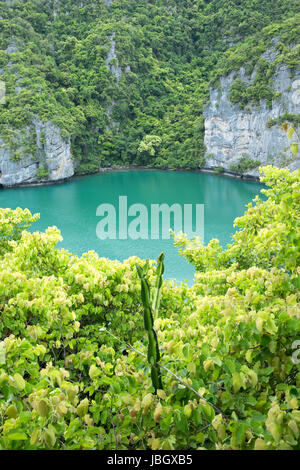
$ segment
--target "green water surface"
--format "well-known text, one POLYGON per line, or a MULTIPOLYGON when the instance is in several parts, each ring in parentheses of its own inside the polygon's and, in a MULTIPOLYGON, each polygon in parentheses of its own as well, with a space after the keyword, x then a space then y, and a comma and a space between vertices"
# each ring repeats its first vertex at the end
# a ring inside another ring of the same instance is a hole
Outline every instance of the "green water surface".
POLYGON ((166 277, 181 280, 192 280, 194 270, 183 258, 178 256, 172 240, 130 240, 98 240, 96 233, 96 228, 100 218, 96 216, 96 210, 99 205, 105 203, 113 204, 118 214, 119 196, 128 196, 128 205, 139 203, 146 205, 150 212, 150 204, 204 204, 204 239, 205 243, 214 238, 218 238, 223 246, 230 242, 234 231, 233 220, 244 213, 245 207, 259 192, 262 187, 259 183, 228 178, 223 176, 197 172, 139 171, 125 171, 111 172, 76 178, 61 184, 46 186, 5 189, 0 190, 0 207, 17 208, 15 207, 29 208, 32 213, 40 212, 40 219, 32 228, 43 232, 48 226, 57 226, 61 231, 64 241, 57 246, 65 247, 71 252, 79 255, 90 250, 95 250, 101 257, 122 260, 134 255, 144 259, 148 258, 155 259, 160 252, 164 251, 166 255, 166 277))

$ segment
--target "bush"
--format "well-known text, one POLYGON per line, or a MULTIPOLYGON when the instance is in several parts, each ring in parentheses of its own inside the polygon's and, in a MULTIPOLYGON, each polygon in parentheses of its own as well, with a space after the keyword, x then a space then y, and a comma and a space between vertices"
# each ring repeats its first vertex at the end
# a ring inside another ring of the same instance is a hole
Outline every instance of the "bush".
POLYGON ((230 170, 239 173, 244 173, 249 170, 255 169, 259 166, 261 162, 258 160, 254 160, 248 157, 243 156, 239 159, 237 163, 234 163, 230 164, 230 170))
POLYGON ((40 180, 44 179, 48 179, 49 177, 49 172, 45 167, 44 165, 41 165, 38 169, 36 176, 36 178, 40 180))
MULTIPOLYGON (((93 251, 78 257, 54 246, 60 239, 59 231, 52 227, 44 233, 20 232, 22 225, 26 227, 37 218, 26 211, 0 210, 0 232, 4 237, 0 259, 0 304, 1 318, 0 341, 0 449, 221 449, 299 449, 300 397, 300 365, 296 359, 300 355, 294 348, 300 331, 299 300, 299 171, 277 170, 270 166, 265 168, 263 181, 269 188, 263 190, 267 200, 255 199, 243 217, 235 220, 240 230, 234 235, 233 243, 223 250, 215 239, 205 247, 196 240, 190 241, 181 233, 174 239, 181 252, 197 268, 193 287, 166 282, 162 285, 159 317, 153 322, 161 351, 162 387, 156 394, 152 384, 148 361, 143 355, 147 350, 147 338, 144 331, 140 285, 136 270, 137 261, 143 270, 145 263, 133 257, 123 263, 100 258, 93 251)), ((150 287, 155 285, 155 263, 150 261, 147 278, 150 287)))

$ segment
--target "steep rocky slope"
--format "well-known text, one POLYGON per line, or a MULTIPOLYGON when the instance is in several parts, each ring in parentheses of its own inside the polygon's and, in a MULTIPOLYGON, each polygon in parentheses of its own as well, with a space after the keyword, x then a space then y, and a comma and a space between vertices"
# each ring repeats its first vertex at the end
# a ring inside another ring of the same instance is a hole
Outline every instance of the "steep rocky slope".
POLYGON ((300 73, 296 73, 292 78, 290 72, 284 65, 277 70, 273 80, 273 88, 277 95, 269 107, 265 99, 261 100, 259 105, 251 105, 242 110, 239 104, 233 104, 230 99, 230 89, 237 77, 244 82, 250 83, 254 80, 255 71, 250 78, 245 75, 244 67, 237 72, 231 72, 228 76, 220 78, 220 87, 210 89, 210 104, 204 109, 205 125, 205 136, 204 141, 206 148, 206 159, 205 166, 215 168, 221 167, 226 170, 231 170, 237 167, 239 163, 248 160, 249 168, 245 167, 244 173, 259 176, 258 166, 271 163, 279 167, 287 167, 293 170, 300 166, 300 156, 292 155, 286 133, 280 126, 280 117, 299 113, 300 101, 300 73), (256 168, 250 168, 256 164, 256 168))
MULTIPOLYGON (((35 143, 37 151, 33 153, 24 152, 21 158, 13 158, 9 147, 0 138, 0 186, 9 187, 22 184, 26 184, 48 182, 53 182, 72 177, 74 174, 74 167, 71 152, 71 148, 70 139, 62 139, 59 128, 50 122, 44 123, 37 119, 33 121, 33 127, 35 131, 35 143)), ((18 149, 21 153, 23 149, 22 143, 27 136, 31 133, 32 129, 25 129, 22 138, 20 135, 20 145, 18 149)))

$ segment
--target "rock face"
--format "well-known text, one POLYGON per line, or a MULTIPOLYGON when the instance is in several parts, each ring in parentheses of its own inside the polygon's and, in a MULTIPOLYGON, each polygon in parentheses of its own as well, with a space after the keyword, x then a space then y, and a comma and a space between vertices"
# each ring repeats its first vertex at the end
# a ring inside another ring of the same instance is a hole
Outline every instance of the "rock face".
POLYGON ((122 74, 122 70, 120 66, 118 64, 118 59, 116 54, 116 50, 115 45, 116 47, 115 38, 115 33, 113 33, 113 34, 109 36, 111 47, 108 53, 108 55, 106 61, 106 65, 107 69, 111 71, 111 72, 116 78, 118 82, 121 78, 122 74))
MULTIPOLYGON (((72 159, 70 139, 66 140, 62 139, 59 128, 50 122, 44 123, 36 119, 33 123, 33 128, 35 131, 35 144, 38 150, 35 154, 23 154, 22 142, 25 138, 20 136, 20 145, 19 149, 21 156, 20 160, 16 161, 12 158, 10 149, 0 138, 0 186, 7 187, 18 185, 44 182, 53 182, 65 179, 74 175, 74 167, 72 159)), ((29 130, 25 130, 25 137, 29 132, 29 130)))
MULTIPOLYGON (((267 105, 265 100, 261 100, 260 106, 250 106, 245 109, 241 110, 238 104, 234 105, 230 102, 229 95, 230 87, 236 77, 245 82, 252 82, 254 74, 249 78, 245 77, 245 72, 243 68, 237 74, 233 72, 227 76, 220 79, 221 89, 210 89, 210 103, 204 111, 205 125, 206 167, 214 168, 221 167, 225 170, 230 170, 231 165, 237 163, 241 158, 246 157, 259 162, 263 165, 270 164, 280 167, 287 167, 293 170, 300 166, 300 158, 292 154, 289 148, 290 142, 287 138, 286 133, 279 125, 267 126, 270 119, 277 118, 287 112, 293 114, 299 113, 300 73, 291 78, 288 70, 283 65, 273 78, 273 86, 275 91, 281 93, 277 100, 273 100, 271 110, 267 105)), ((255 176, 259 175, 258 169, 246 170, 246 174, 255 176)))

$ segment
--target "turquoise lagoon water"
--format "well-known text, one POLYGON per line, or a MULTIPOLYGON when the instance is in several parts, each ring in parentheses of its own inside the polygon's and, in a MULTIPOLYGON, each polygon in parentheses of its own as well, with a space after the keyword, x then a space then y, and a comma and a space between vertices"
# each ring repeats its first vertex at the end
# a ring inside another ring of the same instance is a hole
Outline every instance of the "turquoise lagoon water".
MULTIPOLYGON (((18 207, 29 208, 32 213, 40 212, 40 220, 32 226, 34 230, 43 231, 49 226, 56 225, 61 231, 64 240, 59 245, 78 255, 93 249, 101 256, 121 261, 135 255, 141 258, 155 259, 162 250, 166 255, 166 278, 192 281, 194 270, 178 253, 171 240, 155 240, 147 239, 131 240, 109 239, 101 240, 97 237, 96 228, 101 218, 96 216, 97 207, 104 203, 112 204, 115 208, 118 221, 119 196, 127 196, 128 206, 138 203, 146 205, 150 218, 151 204, 193 204, 194 208, 193 218, 195 223, 195 204, 204 204, 204 242, 208 243, 211 238, 218 238, 223 246, 230 242, 234 232, 233 223, 235 218, 243 214, 246 206, 259 192, 262 186, 257 182, 239 180, 217 175, 198 172, 181 172, 134 170, 122 170, 75 178, 61 184, 45 186, 4 189, 0 190, 0 206, 14 208, 18 207)), ((149 218, 149 235, 152 223, 149 218)), ((134 218, 128 216, 128 223, 134 218)))

